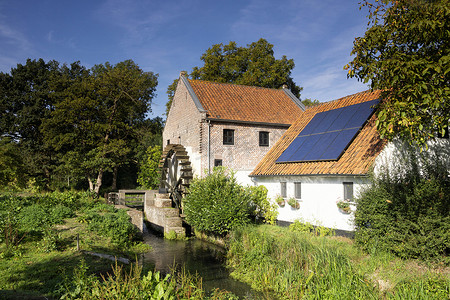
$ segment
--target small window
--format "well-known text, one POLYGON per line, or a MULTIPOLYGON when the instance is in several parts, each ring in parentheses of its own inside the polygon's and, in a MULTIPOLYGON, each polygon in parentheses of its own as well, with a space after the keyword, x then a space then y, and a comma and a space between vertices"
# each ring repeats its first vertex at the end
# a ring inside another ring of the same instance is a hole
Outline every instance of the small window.
POLYGON ((214 162, 214 167, 218 167, 222 166, 222 159, 215 159, 214 162))
POLYGON ((281 197, 286 198, 287 198, 287 187, 286 182, 280 182, 280 186, 281 192, 280 190, 281 197))
POLYGON ((226 145, 234 145, 234 130, 230 129, 224 129, 223 132, 223 144, 226 145))
POLYGON ((170 143, 170 139, 167 140, 167 145, 171 144, 170 143))
POLYGON ((301 199, 301 182, 294 182, 295 192, 295 198, 297 199, 301 199))
POLYGON ((353 182, 343 182, 344 192, 344 200, 353 200, 353 182))
POLYGON ((259 133, 259 146, 269 146, 269 132, 262 131, 260 132, 259 133))

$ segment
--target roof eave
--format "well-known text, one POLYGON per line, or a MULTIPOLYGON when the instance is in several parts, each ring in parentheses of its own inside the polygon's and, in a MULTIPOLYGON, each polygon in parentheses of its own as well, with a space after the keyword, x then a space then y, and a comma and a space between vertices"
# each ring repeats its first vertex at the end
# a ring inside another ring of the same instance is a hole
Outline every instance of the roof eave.
POLYGON ((276 126, 289 128, 292 124, 278 123, 262 122, 252 121, 234 120, 230 119, 210 118, 207 117, 206 120, 216 122, 233 123, 246 124, 255 125, 272 126, 276 126))

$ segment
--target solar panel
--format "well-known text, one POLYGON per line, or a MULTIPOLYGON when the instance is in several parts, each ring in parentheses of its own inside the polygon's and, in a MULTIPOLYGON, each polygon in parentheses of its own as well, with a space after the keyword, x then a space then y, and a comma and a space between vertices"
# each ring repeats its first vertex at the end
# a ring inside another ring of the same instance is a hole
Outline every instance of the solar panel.
POLYGON ((329 160, 337 160, 342 154, 367 120, 373 112, 373 106, 379 102, 379 99, 370 101, 319 113, 317 113, 299 134, 295 140, 289 145, 276 161, 277 163, 290 162, 299 162, 329 160))

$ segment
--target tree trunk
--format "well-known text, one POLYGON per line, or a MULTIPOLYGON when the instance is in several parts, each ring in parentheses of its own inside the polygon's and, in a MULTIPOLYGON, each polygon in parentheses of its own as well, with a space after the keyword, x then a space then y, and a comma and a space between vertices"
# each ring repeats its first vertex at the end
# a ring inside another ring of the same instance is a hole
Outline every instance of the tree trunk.
POLYGON ((98 173, 96 184, 94 190, 94 192, 98 195, 99 195, 99 191, 102 184, 103 170, 102 168, 101 168, 98 173))
POLYGON ((89 189, 91 193, 92 192, 94 191, 94 186, 90 176, 87 176, 89 185, 89 189))
POLYGON ((113 169, 113 176, 112 189, 113 191, 117 190, 117 182, 118 170, 118 166, 115 166, 113 169))

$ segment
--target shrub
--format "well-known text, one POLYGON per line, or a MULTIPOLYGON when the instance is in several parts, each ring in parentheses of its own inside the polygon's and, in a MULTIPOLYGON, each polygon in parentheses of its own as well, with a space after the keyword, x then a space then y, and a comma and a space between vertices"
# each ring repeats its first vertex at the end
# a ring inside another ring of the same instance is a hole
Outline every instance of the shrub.
POLYGON ((89 211, 84 219, 88 222, 88 230, 94 231, 103 236, 110 238, 112 243, 119 247, 127 247, 131 245, 133 241, 137 240, 139 233, 138 229, 130 222, 130 218, 125 210, 118 210, 117 212, 100 214, 93 211, 89 211))
POLYGON ((231 172, 227 173, 225 168, 214 168, 213 172, 202 179, 196 178, 191 183, 188 194, 184 200, 184 212, 186 216, 186 221, 198 230, 219 235, 225 235, 232 229, 241 226, 250 222, 251 206, 251 196, 244 188, 237 183, 235 177, 231 172))
POLYGON ((357 228, 355 235, 356 242, 364 249, 368 251, 388 250, 403 258, 418 258, 426 260, 436 260, 449 264, 450 242, 450 182, 445 165, 445 158, 449 156, 443 153, 437 154, 442 158, 436 159, 428 153, 417 153, 412 149, 408 149, 396 155, 400 160, 389 167, 384 167, 378 176, 372 178, 372 185, 356 199, 358 208, 355 214, 355 224, 357 228))
POLYGON ((258 186, 251 186, 247 187, 248 192, 250 193, 252 209, 252 214, 256 217, 263 218, 266 223, 274 225, 276 221, 278 214, 277 205, 273 203, 267 198, 267 194, 268 190, 265 186, 260 185, 258 186))

